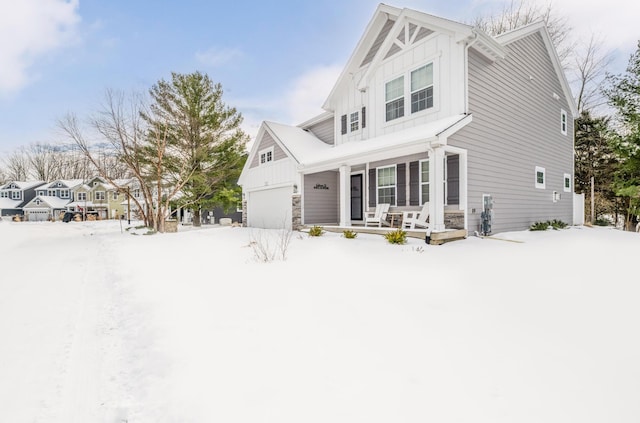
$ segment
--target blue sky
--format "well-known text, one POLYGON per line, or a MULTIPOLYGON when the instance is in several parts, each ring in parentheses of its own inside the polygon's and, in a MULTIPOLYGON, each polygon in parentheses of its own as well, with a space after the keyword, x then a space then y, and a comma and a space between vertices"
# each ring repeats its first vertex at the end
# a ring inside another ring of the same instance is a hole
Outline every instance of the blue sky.
MULTIPOLYGON (((325 0, 321 2, 283 1, 226 1, 184 0, 180 1, 110 0, 0 0, 0 158, 17 147, 39 142, 55 143, 64 140, 56 127, 56 120, 71 111, 82 118, 98 110, 105 90, 145 91, 161 78, 169 79, 172 72, 188 73, 199 70, 222 84, 225 102, 239 110, 245 118, 244 129, 253 136, 262 119, 297 124, 321 112, 320 107, 363 32, 379 2, 370 0, 325 0)), ((640 8, 627 0, 609 0, 607 10, 585 5, 582 0, 557 0, 551 8, 569 19, 576 38, 595 32, 605 36, 607 47, 617 53, 612 72, 621 73, 640 36, 636 23, 640 20, 640 8)), ((408 0, 403 2, 385 2, 395 7, 407 7, 462 22, 503 7, 503 0, 408 0)), ((531 0, 542 5, 550 4, 541 0, 531 0)))

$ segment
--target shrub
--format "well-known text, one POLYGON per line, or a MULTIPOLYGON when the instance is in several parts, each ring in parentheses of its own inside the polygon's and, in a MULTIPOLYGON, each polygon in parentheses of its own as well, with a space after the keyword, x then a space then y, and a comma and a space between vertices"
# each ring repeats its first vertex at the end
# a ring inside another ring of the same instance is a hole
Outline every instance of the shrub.
POLYGON ((548 229, 550 225, 551 224, 547 221, 539 221, 541 222, 536 222, 531 225, 529 229, 531 231, 544 231, 548 229))
POLYGON ((601 226, 608 226, 612 225, 612 222, 608 219, 604 217, 599 217, 595 220, 594 225, 601 226))
POLYGON ((550 224, 554 230, 563 229, 567 227, 568 226, 567 223, 564 222, 560 220, 555 219, 551 221, 550 224))
POLYGON ((315 225, 309 229, 309 236, 315 237, 322 236, 325 232, 321 226, 319 226, 315 225))
POLYGON ((357 237, 357 233, 351 230, 344 230, 343 233, 343 237, 344 237, 348 239, 353 239, 357 237))
POLYGON ((387 241, 392 244, 405 244, 407 240, 406 239, 406 232, 403 230, 399 228, 399 229, 393 231, 387 232, 384 236, 387 241))
POLYGON ((553 220, 536 222, 531 225, 529 229, 531 231, 543 231, 549 229, 550 227, 555 230, 567 228, 568 224, 560 220, 555 219, 553 220))

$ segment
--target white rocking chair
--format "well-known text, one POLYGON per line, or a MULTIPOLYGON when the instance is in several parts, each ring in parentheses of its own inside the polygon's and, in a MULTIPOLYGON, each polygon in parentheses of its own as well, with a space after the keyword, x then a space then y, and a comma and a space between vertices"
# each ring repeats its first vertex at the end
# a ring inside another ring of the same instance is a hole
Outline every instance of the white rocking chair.
POLYGON ((403 216, 402 225, 404 229, 429 228, 429 224, 428 220, 429 216, 429 202, 425 202, 420 211, 407 211, 403 212, 403 216))
POLYGON ((375 211, 371 212, 365 212, 365 227, 370 224, 374 224, 379 227, 383 225, 390 226, 386 219, 387 218, 387 214, 389 210, 390 204, 386 203, 381 203, 376 206, 375 211))

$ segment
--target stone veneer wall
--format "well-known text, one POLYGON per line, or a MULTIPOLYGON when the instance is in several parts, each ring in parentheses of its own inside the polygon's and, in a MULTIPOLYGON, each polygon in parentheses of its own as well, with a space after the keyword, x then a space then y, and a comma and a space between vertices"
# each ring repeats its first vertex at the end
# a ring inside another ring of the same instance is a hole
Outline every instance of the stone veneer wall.
POLYGON ((292 197, 292 230, 298 230, 302 228, 302 217, 301 198, 301 194, 293 194, 292 197))
POLYGON ((464 213, 460 211, 453 212, 449 212, 445 211, 444 221, 445 225, 445 228, 450 229, 464 229, 464 213))

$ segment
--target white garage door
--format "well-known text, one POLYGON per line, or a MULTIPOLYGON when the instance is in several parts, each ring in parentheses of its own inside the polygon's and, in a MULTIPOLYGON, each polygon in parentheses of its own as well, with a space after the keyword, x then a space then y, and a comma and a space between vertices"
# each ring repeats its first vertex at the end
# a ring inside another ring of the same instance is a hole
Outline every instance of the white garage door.
POLYGON ((285 187, 258 191, 248 193, 247 206, 247 223, 249 227, 270 228, 291 228, 292 191, 292 187, 285 187))
POLYGON ((49 217, 49 211, 32 210, 28 212, 28 220, 33 222, 34 221, 47 221, 49 217))

